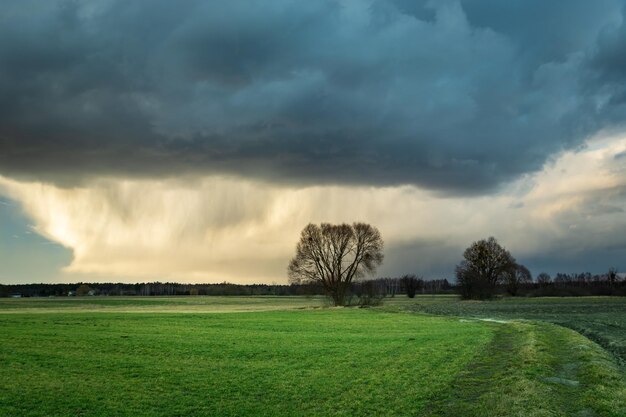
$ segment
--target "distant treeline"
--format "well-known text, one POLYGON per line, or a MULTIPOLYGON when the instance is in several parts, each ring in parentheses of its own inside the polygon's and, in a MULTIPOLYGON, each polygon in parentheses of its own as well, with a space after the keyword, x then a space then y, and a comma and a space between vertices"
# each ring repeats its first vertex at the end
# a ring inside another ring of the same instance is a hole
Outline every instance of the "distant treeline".
MULTIPOLYGON (((600 295, 626 296, 626 279, 618 274, 615 269, 610 269, 607 273, 603 274, 579 273, 568 274, 564 273, 557 273, 553 278, 549 275, 545 273, 540 274, 530 283, 521 284, 518 295, 523 296, 589 296, 600 295)), ((503 286, 503 292, 506 292, 506 286, 503 286)))
MULTIPOLYGON (((149 282, 132 284, 120 283, 81 283, 49 284, 45 283, 33 284, 0 285, 0 297, 15 297, 84 296, 94 295, 103 296, 142 296, 191 295, 237 296, 258 295, 272 296, 323 295, 324 291, 319 285, 305 284, 251 284, 245 285, 229 283, 205 284, 184 284, 172 282, 149 282)), ((553 278, 544 273, 540 274, 532 281, 520 283, 515 293, 516 296, 576 296, 605 295, 626 296, 626 279, 610 272, 606 274, 576 273, 572 274, 558 273, 553 278)), ((417 294, 453 294, 459 292, 459 287, 445 279, 425 280, 412 275, 396 278, 378 278, 367 282, 367 288, 363 288, 363 282, 353 284, 353 293, 359 294, 365 291, 378 296, 389 297, 404 295, 413 291, 417 294)), ((497 289, 498 295, 512 295, 506 284, 500 284, 497 289)))
MULTIPOLYGON (((517 282, 513 289, 511 283, 504 281, 496 286, 496 295, 505 296, 539 297, 544 296, 626 296, 626 277, 622 274, 618 274, 615 269, 610 269, 606 274, 577 273, 558 273, 552 278, 548 273, 540 273, 535 279, 530 278, 527 282, 517 282)), ((393 296, 397 294, 407 294, 413 291, 417 294, 440 294, 461 293, 461 287, 456 283, 451 285, 447 279, 433 280, 426 280, 414 275, 406 275, 399 278, 381 278, 371 281, 374 286, 369 286, 368 291, 386 296, 393 296)), ((357 283, 356 286, 363 286, 363 283, 357 283)))
MULTIPOLYGON (((557 297, 574 296, 626 296, 626 279, 622 277, 614 271, 610 271, 606 274, 576 273, 569 274, 565 273, 557 273, 553 278, 549 275, 545 273, 540 273, 537 277, 526 282, 518 282, 512 288, 511 283, 504 281, 496 286, 494 295, 501 296, 540 297, 552 296, 557 297)), ((461 286, 457 285, 455 287, 460 293, 462 290, 461 286)))
POLYGON ((25 297, 70 296, 86 296, 90 295, 109 296, 149 296, 184 295, 232 295, 236 296, 255 295, 314 295, 322 291, 310 285, 251 284, 247 285, 233 284, 228 282, 213 284, 186 284, 171 282, 152 282, 131 284, 123 283, 81 283, 46 284, 48 283, 31 284, 0 285, 0 297, 20 296, 25 297))
MULTIPOLYGON (((0 285, 0 297, 11 297, 15 296, 26 297, 71 296, 87 296, 91 295, 108 296, 154 296, 177 295, 215 295, 232 296, 263 295, 283 296, 306 295, 323 295, 324 291, 319 285, 307 284, 293 284, 289 285, 275 284, 251 284, 245 285, 228 283, 206 284, 185 284, 170 282, 154 282, 130 284, 122 283, 82 283, 50 284, 45 283, 33 284, 0 285)), ((386 296, 392 296, 406 293, 401 278, 379 278, 371 282, 377 287, 377 291, 386 296)), ((425 282, 418 292, 426 294, 443 293, 453 293, 453 286, 446 280, 431 280, 425 282)))

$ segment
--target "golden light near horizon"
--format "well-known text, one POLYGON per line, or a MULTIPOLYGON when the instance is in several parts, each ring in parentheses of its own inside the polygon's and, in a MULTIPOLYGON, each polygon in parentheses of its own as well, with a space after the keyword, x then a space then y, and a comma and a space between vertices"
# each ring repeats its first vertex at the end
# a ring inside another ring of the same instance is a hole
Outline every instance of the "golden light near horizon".
POLYGON ((161 180, 101 179, 79 187, 63 188, 49 184, 17 181, 1 176, 0 186, 4 194, 20 202, 38 233, 72 250, 74 259, 64 269, 64 277, 80 276, 95 279, 145 280, 154 279, 193 282, 286 282, 285 268, 301 229, 308 223, 366 221, 379 227, 390 252, 417 242, 435 247, 423 255, 416 251, 411 258, 381 267, 381 274, 394 274, 408 268, 437 270, 437 263, 454 263, 464 245, 487 235, 495 235, 519 257, 529 257, 584 233, 588 242, 607 238, 597 231, 626 224, 620 210, 624 203, 621 191, 626 184, 626 165, 615 158, 626 150, 626 139, 618 136, 593 139, 584 149, 564 153, 538 173, 520 178, 493 195, 476 197, 452 197, 439 195, 413 186, 379 187, 323 186, 292 187, 221 176, 196 177, 192 180, 168 179, 161 180))

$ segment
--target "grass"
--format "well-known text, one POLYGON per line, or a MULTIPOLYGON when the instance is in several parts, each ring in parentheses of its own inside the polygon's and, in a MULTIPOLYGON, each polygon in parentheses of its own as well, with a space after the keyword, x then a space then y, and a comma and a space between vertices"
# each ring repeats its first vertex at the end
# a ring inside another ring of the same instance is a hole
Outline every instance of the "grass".
POLYGON ((537 417, 550 416, 569 417, 607 416, 618 417, 626 415, 626 386, 618 368, 611 356, 594 343, 572 330, 546 323, 518 323, 502 324, 493 340, 478 359, 461 372, 447 391, 442 392, 432 403, 426 415, 434 417, 473 416, 502 416, 537 417))
POLYGON ((409 310, 441 315, 451 315, 463 317, 489 318, 499 320, 517 320, 521 319, 554 323, 574 330, 596 342, 615 355, 626 366, 626 297, 575 297, 515 298, 507 298, 491 301, 460 301, 456 298, 447 296, 442 297, 422 296, 410 301, 406 297, 398 298, 395 304, 409 310))
POLYGON ((201 313, 206 312, 213 313, 281 310, 320 307, 326 304, 325 299, 321 297, 284 296, 257 296, 253 297, 237 296, 173 296, 151 297, 62 297, 14 299, 8 298, 0 299, 0 313, 48 313, 61 312, 68 313, 72 312, 83 313, 87 311, 92 312, 133 312, 156 313, 170 312, 179 313, 187 312, 194 313, 201 313))
POLYGON ((319 308, 325 303, 319 298, 289 297, 143 297, 0 300, 0 416, 321 416, 532 416, 622 417, 626 415, 626 386, 623 370, 606 350, 577 332, 548 322, 595 330, 605 342, 622 343, 624 300, 608 298, 544 299, 520 299, 489 302, 461 302, 455 297, 426 296, 410 300, 405 297, 388 298, 383 308, 354 309, 319 308))
POLYGON ((350 309, 327 309, 321 310, 218 314, 160 314, 98 313, 10 314, 0 315, 0 331, 3 336, 0 346, 0 416, 349 416, 366 415, 389 416, 416 415, 435 393, 445 389, 455 377, 493 337, 494 327, 480 323, 469 323, 451 319, 350 309))

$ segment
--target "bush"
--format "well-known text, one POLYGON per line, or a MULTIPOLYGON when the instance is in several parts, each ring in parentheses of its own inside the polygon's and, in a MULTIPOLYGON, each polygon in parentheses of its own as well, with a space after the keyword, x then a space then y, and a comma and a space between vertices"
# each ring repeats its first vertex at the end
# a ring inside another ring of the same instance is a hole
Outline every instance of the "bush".
MULTIPOLYGON (((352 294, 357 297, 356 301, 356 305, 360 307, 368 307, 381 305, 384 297, 383 293, 380 288, 375 281, 370 280, 352 284, 352 294)), ((352 305, 352 299, 351 302, 352 305)))

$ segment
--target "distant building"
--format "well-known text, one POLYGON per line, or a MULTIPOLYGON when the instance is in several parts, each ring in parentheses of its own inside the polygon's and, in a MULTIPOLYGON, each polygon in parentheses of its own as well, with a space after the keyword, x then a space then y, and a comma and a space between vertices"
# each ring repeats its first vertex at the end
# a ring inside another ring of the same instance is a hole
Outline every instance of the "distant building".
POLYGON ((22 295, 20 294, 13 294, 12 293, 11 298, 22 298, 22 295))

